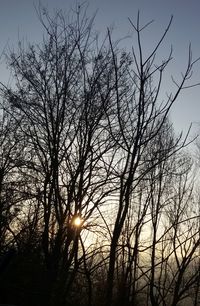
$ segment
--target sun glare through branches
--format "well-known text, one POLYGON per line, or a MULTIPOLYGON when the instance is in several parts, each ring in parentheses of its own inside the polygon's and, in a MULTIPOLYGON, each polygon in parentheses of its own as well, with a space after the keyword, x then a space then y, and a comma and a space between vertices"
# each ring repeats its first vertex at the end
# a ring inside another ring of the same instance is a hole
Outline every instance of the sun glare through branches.
POLYGON ((72 221, 73 226, 77 227, 81 227, 83 223, 83 219, 79 216, 75 216, 72 221))

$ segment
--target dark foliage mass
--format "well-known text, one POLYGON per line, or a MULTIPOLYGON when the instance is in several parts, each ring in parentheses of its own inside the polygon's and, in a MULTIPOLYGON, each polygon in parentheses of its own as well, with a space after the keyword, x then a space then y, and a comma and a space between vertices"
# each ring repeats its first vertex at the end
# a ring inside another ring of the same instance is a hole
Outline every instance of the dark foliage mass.
POLYGON ((94 18, 88 19, 84 7, 80 7, 67 17, 60 10, 52 17, 43 8, 37 13, 45 31, 41 44, 18 45, 18 50, 11 53, 6 57, 16 83, 10 86, 1 85, 0 137, 0 302, 24 306, 66 306, 72 305, 93 306, 148 305, 157 306, 200 305, 200 275, 199 198, 195 185, 193 160, 185 150, 189 140, 181 134, 177 136, 168 117, 171 107, 184 87, 192 87, 191 73, 195 62, 190 49, 185 71, 179 80, 172 79, 174 91, 167 94, 163 77, 172 57, 171 50, 168 57, 159 62, 157 54, 171 25, 171 21, 153 50, 143 50, 142 34, 150 24, 142 25, 138 14, 136 24, 129 20, 136 39, 130 52, 122 50, 113 40, 109 29, 104 40, 96 35, 93 26, 94 18))

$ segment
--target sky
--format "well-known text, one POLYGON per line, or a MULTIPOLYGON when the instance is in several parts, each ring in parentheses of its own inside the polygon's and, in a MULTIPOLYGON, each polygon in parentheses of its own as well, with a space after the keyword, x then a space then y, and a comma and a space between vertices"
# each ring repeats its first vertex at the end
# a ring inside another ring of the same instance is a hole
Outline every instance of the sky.
MULTIPOLYGON (((171 74, 179 79, 187 64, 189 42, 191 45, 194 59, 200 56, 200 0, 112 0, 88 0, 88 15, 92 15, 97 11, 95 22, 95 28, 101 33, 106 33, 107 27, 113 27, 113 38, 124 38, 121 43, 123 48, 130 47, 134 42, 134 34, 128 19, 129 17, 133 22, 136 20, 138 9, 140 12, 141 20, 144 24, 154 19, 154 23, 148 28, 144 34, 144 48, 148 52, 158 40, 167 26, 171 15, 174 16, 172 25, 164 43, 160 50, 160 56, 166 58, 172 44, 173 47, 173 60, 169 66, 167 71, 169 78, 167 82, 168 86, 171 74)), ((0 81, 6 83, 9 78, 9 73, 6 69, 3 52, 9 52, 9 49, 15 49, 19 40, 26 40, 32 42, 40 42, 42 35, 42 27, 38 20, 34 6, 38 7, 39 1, 25 0, 0 0, 0 54, 2 54, 0 64, 0 81)), ((184 91, 174 105, 170 115, 175 127, 175 131, 179 132, 181 130, 186 131, 190 124, 193 123, 192 135, 196 133, 200 130, 199 126, 200 120, 200 86, 198 86, 184 91)), ((76 4, 76 0, 40 0, 40 3, 46 7, 51 12, 55 9, 61 9, 67 12, 71 8, 76 4)), ((195 66, 193 73, 193 83, 200 83, 200 61, 195 66)))

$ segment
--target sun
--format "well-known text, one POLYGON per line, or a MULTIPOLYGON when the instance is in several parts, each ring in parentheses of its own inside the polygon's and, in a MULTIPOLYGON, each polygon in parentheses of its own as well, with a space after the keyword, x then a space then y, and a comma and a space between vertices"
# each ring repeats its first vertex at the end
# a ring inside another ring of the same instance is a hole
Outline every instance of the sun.
POLYGON ((76 227, 80 227, 82 225, 83 221, 81 217, 77 216, 76 216, 73 221, 73 225, 76 227))

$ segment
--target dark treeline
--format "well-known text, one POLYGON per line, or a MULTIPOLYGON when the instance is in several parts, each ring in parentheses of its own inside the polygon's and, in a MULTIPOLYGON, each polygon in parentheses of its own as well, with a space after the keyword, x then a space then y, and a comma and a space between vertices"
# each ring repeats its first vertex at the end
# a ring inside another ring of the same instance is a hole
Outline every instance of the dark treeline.
POLYGON ((68 18, 59 10, 52 18, 44 8, 37 12, 44 31, 43 40, 40 44, 19 44, 17 50, 7 54, 7 62, 12 72, 14 84, 10 85, 1 84, 0 119, 0 303, 10 303, 22 306, 59 306, 63 305, 104 306, 119 306, 148 305, 157 306, 200 305, 200 219, 199 196, 196 190, 193 162, 185 148, 188 144, 188 136, 176 135, 168 116, 172 106, 184 88, 193 86, 191 75, 195 62, 190 49, 184 72, 178 80, 172 80, 174 91, 166 94, 163 76, 172 58, 172 50, 166 59, 156 60, 159 48, 169 30, 172 19, 153 50, 144 50, 142 42, 143 31, 148 31, 148 25, 141 24, 139 13, 135 24, 130 19, 130 25, 135 33, 132 52, 121 50, 113 40, 109 29, 104 40, 98 38, 93 29, 94 18, 88 19, 84 7, 78 7, 68 18))

